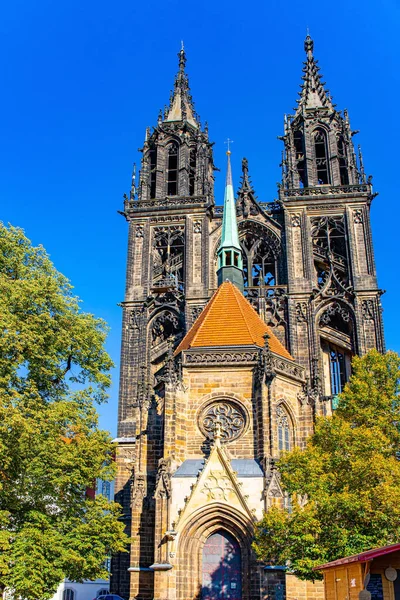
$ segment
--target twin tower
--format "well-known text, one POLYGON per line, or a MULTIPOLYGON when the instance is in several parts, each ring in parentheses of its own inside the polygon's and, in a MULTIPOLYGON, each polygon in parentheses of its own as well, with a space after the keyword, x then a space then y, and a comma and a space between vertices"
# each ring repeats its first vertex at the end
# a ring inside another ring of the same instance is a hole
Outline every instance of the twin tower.
MULTIPOLYGON (((129 552, 113 558, 111 589, 126 598, 182 600, 218 598, 252 600, 274 592, 263 565, 257 564, 251 551, 252 525, 272 504, 290 502, 281 489, 275 462, 281 451, 305 444, 317 414, 331 414, 337 397, 350 374, 351 357, 374 348, 384 351, 380 296, 376 276, 370 225, 370 206, 374 196, 370 178, 365 175, 361 152, 355 151, 348 113, 337 110, 324 86, 314 55, 312 38, 307 36, 301 89, 295 112, 284 119, 282 174, 276 201, 259 202, 249 176, 248 160, 243 159, 241 181, 235 200, 229 161, 224 206, 215 205, 213 152, 207 126, 202 127, 191 97, 183 48, 179 53, 179 67, 168 108, 159 116, 155 127, 146 131, 138 187, 134 179, 123 213, 129 224, 128 258, 123 316, 116 489, 132 544, 129 552)), ((279 585, 303 585, 303 598, 309 593, 308 586, 287 577, 279 585)))

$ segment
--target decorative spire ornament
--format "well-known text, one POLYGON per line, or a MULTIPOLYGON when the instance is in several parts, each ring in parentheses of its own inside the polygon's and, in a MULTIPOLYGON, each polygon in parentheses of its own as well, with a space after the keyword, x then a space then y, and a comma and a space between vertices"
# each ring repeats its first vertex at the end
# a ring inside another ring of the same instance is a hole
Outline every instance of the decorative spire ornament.
POLYGON ((317 65, 318 61, 314 57, 313 53, 314 47, 314 43, 308 32, 304 43, 304 47, 307 57, 307 59, 304 65, 301 89, 299 95, 298 105, 296 109, 296 116, 306 110, 312 108, 326 108, 333 111, 334 107, 330 93, 324 88, 325 82, 322 81, 319 67, 317 65))
POLYGON ((170 103, 165 119, 165 122, 185 121, 197 129, 199 128, 199 120, 196 115, 190 91, 188 77, 185 70, 186 64, 186 54, 184 49, 184 45, 182 40, 180 50, 178 53, 178 72, 175 79, 174 89, 171 94, 170 103))

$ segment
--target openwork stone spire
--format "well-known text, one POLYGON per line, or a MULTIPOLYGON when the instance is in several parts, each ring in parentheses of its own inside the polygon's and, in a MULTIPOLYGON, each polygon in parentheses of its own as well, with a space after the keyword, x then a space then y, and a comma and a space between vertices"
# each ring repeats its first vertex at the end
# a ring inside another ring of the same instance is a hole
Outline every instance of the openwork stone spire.
POLYGON ((334 111, 334 106, 328 91, 324 87, 325 83, 321 81, 321 76, 319 67, 317 66, 318 62, 314 57, 313 52, 314 43, 310 35, 307 35, 304 46, 307 56, 307 60, 304 64, 301 90, 299 93, 300 97, 297 108, 296 115, 300 114, 304 110, 312 108, 328 108, 334 111))
POLYGON ((190 92, 188 77, 185 70, 186 62, 186 54, 182 43, 182 48, 178 54, 179 64, 179 69, 175 81, 174 90, 170 100, 170 104, 165 117, 165 122, 182 121, 186 121, 198 129, 199 125, 194 108, 193 101, 190 92))

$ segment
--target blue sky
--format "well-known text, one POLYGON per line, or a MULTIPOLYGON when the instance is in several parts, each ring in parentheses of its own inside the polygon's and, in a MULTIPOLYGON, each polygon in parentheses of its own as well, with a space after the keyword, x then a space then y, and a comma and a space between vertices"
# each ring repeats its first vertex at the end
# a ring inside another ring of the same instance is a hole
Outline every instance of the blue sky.
MULTIPOLYGON (((120 344, 121 316, 117 303, 123 299, 127 234, 127 225, 117 211, 122 208, 122 194, 129 191, 132 162, 140 160, 137 150, 142 144, 146 127, 155 125, 159 108, 167 103, 177 67, 177 53, 183 38, 188 58, 187 68, 196 108, 203 121, 209 121, 210 137, 215 143, 215 163, 223 170, 217 174, 216 201, 222 204, 225 161, 225 138, 234 139, 232 161, 234 184, 237 189, 241 157, 248 157, 251 176, 260 200, 272 201, 276 196, 281 148, 277 136, 282 134, 284 112, 291 112, 297 98, 304 55, 303 44, 307 26, 315 43, 315 53, 328 86, 339 109, 348 108, 353 129, 361 130, 354 140, 362 145, 366 172, 374 175, 374 185, 379 194, 372 205, 372 224, 379 283, 387 292, 383 297, 387 347, 400 352, 398 316, 399 278, 397 261, 400 234, 397 179, 399 148, 398 105, 399 99, 399 42, 400 8, 394 0, 338 1, 334 3, 252 0, 246 2, 220 0, 196 2, 120 0, 112 3, 101 0, 16 0, 3 4, 0 25, 1 138, 0 151, 0 219, 22 227, 35 244, 43 243, 57 268, 70 278, 83 302, 83 309, 105 318, 111 328, 107 347, 118 367, 120 344)), ((102 425, 116 433, 118 372, 116 367, 109 404, 100 408, 102 425)))

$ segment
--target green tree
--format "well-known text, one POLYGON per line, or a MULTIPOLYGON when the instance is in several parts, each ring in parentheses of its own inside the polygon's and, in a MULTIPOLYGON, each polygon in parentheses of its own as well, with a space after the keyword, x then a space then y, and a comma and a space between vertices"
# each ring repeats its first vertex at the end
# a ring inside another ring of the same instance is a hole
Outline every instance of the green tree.
POLYGON ((120 517, 120 507, 101 496, 93 500, 85 492, 95 484, 96 478, 111 480, 114 475, 113 453, 114 448, 108 433, 99 429, 97 413, 94 404, 106 400, 112 362, 104 348, 107 329, 103 321, 81 311, 68 280, 56 270, 42 246, 34 247, 21 230, 0 224, 0 596, 5 587, 14 590, 14 595, 25 600, 45 600, 51 596, 64 576, 77 581, 105 576, 104 561, 109 552, 125 551, 127 540, 120 517))
POLYGON ((393 351, 383 355, 373 350, 362 358, 354 357, 352 365, 352 376, 340 396, 338 408, 331 417, 317 419, 314 434, 310 436, 305 450, 295 449, 284 454, 279 463, 283 486, 292 498, 292 512, 276 507, 267 512, 256 527, 254 548, 259 558, 269 563, 288 564, 296 575, 304 579, 321 578, 312 569, 317 565, 371 548, 396 542, 400 539, 400 464, 398 455, 400 438, 400 415, 399 382, 400 357, 393 351))

